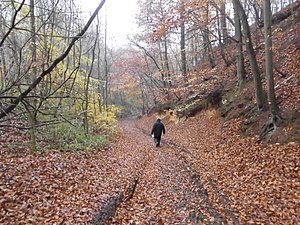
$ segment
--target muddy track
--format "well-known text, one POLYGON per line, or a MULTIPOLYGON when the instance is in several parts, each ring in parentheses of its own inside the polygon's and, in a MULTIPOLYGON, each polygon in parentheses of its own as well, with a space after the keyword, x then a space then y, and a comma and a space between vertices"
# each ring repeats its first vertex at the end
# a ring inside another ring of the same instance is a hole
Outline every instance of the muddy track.
POLYGON ((124 132, 130 140, 138 144, 142 150, 146 150, 148 154, 137 167, 138 184, 135 188, 131 198, 124 201, 119 204, 113 219, 106 224, 210 224, 241 224, 234 213, 229 207, 227 199, 218 189, 214 181, 211 179, 208 185, 215 191, 214 197, 217 196, 219 205, 214 205, 209 196, 207 190, 201 180, 201 175, 194 170, 191 162, 195 159, 190 150, 179 145, 163 137, 162 147, 156 149, 149 133, 142 128, 136 126, 135 121, 123 121, 122 125, 124 132))

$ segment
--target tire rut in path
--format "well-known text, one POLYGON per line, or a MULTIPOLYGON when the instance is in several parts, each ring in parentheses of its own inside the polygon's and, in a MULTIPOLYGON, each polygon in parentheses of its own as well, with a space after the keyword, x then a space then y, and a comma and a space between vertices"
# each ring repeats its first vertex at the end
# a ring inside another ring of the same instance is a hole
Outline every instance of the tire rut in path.
POLYGON ((113 224, 230 224, 240 224, 233 211, 229 209, 226 198, 220 194, 216 186, 213 181, 208 185, 212 185, 220 200, 222 207, 214 205, 210 200, 207 191, 201 181, 201 177, 193 170, 189 161, 193 156, 189 150, 171 141, 165 140, 161 148, 155 148, 149 135, 146 131, 134 126, 134 121, 127 121, 123 124, 123 129, 131 139, 149 152, 147 162, 141 170, 139 174, 139 183, 134 194, 130 200, 121 204, 117 211, 116 215, 111 222, 113 224))

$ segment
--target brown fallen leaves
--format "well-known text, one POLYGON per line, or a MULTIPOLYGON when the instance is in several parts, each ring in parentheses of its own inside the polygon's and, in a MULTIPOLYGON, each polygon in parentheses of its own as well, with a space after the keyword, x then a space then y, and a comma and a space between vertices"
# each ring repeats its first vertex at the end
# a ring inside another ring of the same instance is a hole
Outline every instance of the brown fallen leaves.
POLYGON ((90 224, 95 215, 98 213, 103 202, 108 196, 112 196, 116 193, 124 191, 128 185, 130 179, 136 170, 137 161, 142 163, 143 151, 133 152, 131 150, 132 145, 125 141, 129 139, 125 139, 111 146, 105 151, 71 152, 64 153, 58 152, 50 152, 43 155, 35 154, 25 151, 18 153, 12 153, 2 150, 0 157, 0 224, 90 224), (135 154, 133 158, 131 154, 135 154))
MULTIPOLYGON (((195 157, 190 159, 193 167, 201 177, 202 181, 207 189, 211 200, 222 209, 222 205, 212 182, 215 183, 220 193, 224 193, 229 201, 230 207, 236 211, 240 221, 244 224, 297 224, 300 220, 300 210, 299 206, 300 200, 300 182, 299 178, 300 146, 294 143, 288 144, 275 144, 264 148, 256 143, 257 137, 251 138, 247 138, 239 136, 239 132, 240 119, 238 119, 223 123, 216 113, 205 112, 193 118, 190 118, 183 123, 176 124, 170 123, 167 126, 167 137, 173 141, 190 150, 195 157)), ((148 124, 148 121, 144 121, 143 124, 148 124)), ((153 120, 153 118, 149 118, 145 120, 153 120)), ((166 119, 164 123, 169 123, 166 119)))
POLYGON ((121 204, 110 224, 208 224, 216 222, 219 217, 219 223, 232 223, 236 216, 242 224, 296 224, 299 219, 300 186, 299 175, 299 145, 273 145, 263 148, 257 144, 255 138, 243 138, 238 133, 240 120, 223 123, 216 113, 206 112, 179 124, 169 123, 164 119, 168 133, 162 138, 164 142, 162 148, 154 148, 150 135, 146 135, 143 131, 149 131, 154 121, 154 117, 144 118, 136 124, 144 130, 136 129, 134 121, 123 121, 124 134, 117 142, 108 147, 105 151, 71 152, 52 152, 42 155, 27 152, 11 153, 2 151, 0 158, 0 224, 90 224, 107 198, 125 191, 133 177, 138 177, 139 181, 133 198, 121 204))

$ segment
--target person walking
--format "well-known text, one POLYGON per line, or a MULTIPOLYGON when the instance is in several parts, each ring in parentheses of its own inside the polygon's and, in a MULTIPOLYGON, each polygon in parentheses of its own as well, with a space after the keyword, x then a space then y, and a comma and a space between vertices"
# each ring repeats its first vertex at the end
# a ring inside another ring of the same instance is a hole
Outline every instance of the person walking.
POLYGON ((154 124, 152 129, 151 134, 154 138, 154 140, 157 148, 158 147, 160 146, 160 145, 162 133, 165 134, 165 129, 164 124, 160 121, 162 120, 158 118, 154 124))

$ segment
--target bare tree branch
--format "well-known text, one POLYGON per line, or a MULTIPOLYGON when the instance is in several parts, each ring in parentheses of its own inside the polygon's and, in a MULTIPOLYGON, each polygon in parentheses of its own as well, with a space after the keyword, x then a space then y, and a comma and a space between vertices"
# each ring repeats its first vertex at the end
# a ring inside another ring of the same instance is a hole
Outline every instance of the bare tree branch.
POLYGON ((0 43, 0 47, 2 46, 5 40, 10 34, 15 27, 15 23, 18 12, 20 11, 23 6, 25 2, 25 0, 23 0, 19 6, 18 9, 17 8, 13 17, 11 26, 7 32, 4 36, 0 43))
POLYGON ((106 0, 102 0, 101 2, 92 15, 85 26, 72 40, 68 47, 62 55, 55 59, 48 69, 44 70, 33 82, 27 89, 23 92, 7 107, 0 113, 0 119, 1 119, 7 116, 10 112, 14 110, 17 106, 32 90, 36 88, 37 85, 41 82, 44 77, 51 73, 56 66, 67 57, 72 48, 77 40, 81 38, 88 29, 91 24, 98 13, 103 6, 106 0))

